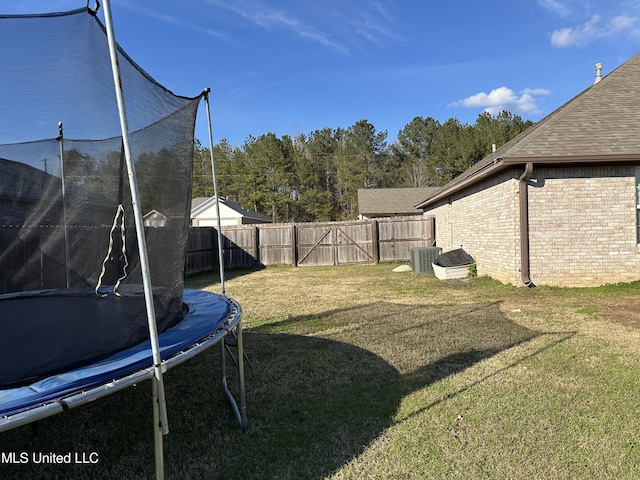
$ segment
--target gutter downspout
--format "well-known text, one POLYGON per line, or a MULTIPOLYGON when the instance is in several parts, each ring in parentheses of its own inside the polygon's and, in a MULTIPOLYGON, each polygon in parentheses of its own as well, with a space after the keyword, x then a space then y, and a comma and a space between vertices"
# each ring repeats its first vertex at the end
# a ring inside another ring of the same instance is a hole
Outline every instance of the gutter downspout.
POLYGON ((528 196, 527 183, 531 177, 533 172, 533 163, 529 162, 525 164, 525 169, 519 180, 519 191, 520 229, 520 235, 521 277, 523 282, 527 287, 532 288, 536 285, 531 281, 530 274, 529 249, 529 236, 528 213, 528 196))

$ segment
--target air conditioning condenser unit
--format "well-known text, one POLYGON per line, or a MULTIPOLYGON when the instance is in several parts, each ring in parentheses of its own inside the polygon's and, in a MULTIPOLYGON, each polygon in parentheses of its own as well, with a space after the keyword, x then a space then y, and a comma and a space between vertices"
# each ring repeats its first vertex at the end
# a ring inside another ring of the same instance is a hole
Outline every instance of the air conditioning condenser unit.
POLYGON ((419 247, 411 249, 411 265, 413 274, 434 274, 433 263, 442 252, 442 247, 419 247))

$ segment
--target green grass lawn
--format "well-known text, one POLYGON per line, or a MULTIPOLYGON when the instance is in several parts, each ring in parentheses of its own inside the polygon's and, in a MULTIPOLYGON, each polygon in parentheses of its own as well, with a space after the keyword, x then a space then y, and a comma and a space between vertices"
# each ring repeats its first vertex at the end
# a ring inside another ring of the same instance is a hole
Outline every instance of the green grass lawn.
MULTIPOLYGON (((219 385, 219 348, 214 348, 166 374, 170 434, 165 439, 166 478, 297 479, 538 479, 634 479, 640 470, 640 284, 627 284, 590 289, 514 288, 484 278, 462 285, 450 285, 433 277, 391 272, 396 265, 383 264, 373 266, 284 268, 229 272, 225 293, 239 301, 244 308, 245 347, 254 367, 246 370, 249 429, 240 433, 219 385)), ((0 435, 0 452, 97 452, 99 463, 82 465, 0 465, 0 478, 153 478, 154 468, 150 386, 147 382, 75 410, 0 435)), ((189 278, 191 288, 220 289, 213 274, 189 278)))

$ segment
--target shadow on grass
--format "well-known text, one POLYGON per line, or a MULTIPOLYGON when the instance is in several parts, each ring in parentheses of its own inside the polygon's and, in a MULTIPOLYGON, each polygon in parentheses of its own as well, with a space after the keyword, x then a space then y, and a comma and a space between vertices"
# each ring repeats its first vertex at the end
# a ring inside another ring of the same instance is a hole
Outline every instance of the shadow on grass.
MULTIPOLYGON (((361 453, 392 424, 401 402, 406 395, 460 372, 504 350, 535 338, 539 334, 510 321, 500 312, 498 303, 443 307, 406 305, 378 302, 373 304, 284 319, 280 322, 260 326, 245 333, 245 344, 255 368, 247 371, 249 430, 244 436, 231 433, 222 425, 207 435, 206 431, 198 432, 195 437, 204 437, 203 448, 217 442, 219 448, 238 452, 237 456, 211 458, 204 454, 200 457, 198 471, 190 470, 189 475, 198 478, 217 475, 238 479, 323 479, 361 453), (221 434, 228 441, 221 445, 215 435, 221 434)), ((182 459, 176 457, 170 468, 179 465, 182 459)))
MULTIPOLYGON (((185 288, 204 289, 211 287, 215 290, 220 285, 220 275, 218 270, 214 270, 188 275, 185 279, 185 288)), ((259 265, 254 267, 227 269, 224 271, 225 280, 228 281, 265 269, 264 265, 259 265)))
MULTIPOLYGON (((390 426, 404 396, 466 369, 502 351, 535 338, 540 334, 509 321, 500 311, 498 304, 450 306, 408 306, 382 302, 333 311, 311 316, 294 317, 245 332, 245 345, 255 368, 246 371, 249 432, 240 433, 219 387, 217 368, 219 349, 215 347, 168 373, 166 381, 171 434, 165 439, 166 478, 297 479, 322 479, 363 452, 372 441, 390 426)), ((36 436, 26 427, 0 435, 0 452, 98 452, 101 461, 94 465, 0 465, 0 476, 8 478, 109 478, 151 478, 153 474, 153 445, 151 427, 150 384, 146 383, 80 409, 42 421, 36 436)), ((230 371, 230 385, 237 380, 230 371)))

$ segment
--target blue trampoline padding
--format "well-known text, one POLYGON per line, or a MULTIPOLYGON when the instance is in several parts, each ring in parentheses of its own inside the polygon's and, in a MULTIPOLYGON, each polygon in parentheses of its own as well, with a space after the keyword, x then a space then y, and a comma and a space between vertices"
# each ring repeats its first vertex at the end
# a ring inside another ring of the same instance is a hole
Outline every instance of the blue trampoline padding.
MULTIPOLYGON (((152 351, 150 341, 146 341, 90 365, 52 376, 23 387, 0 390, 0 417, 13 415, 62 398, 76 392, 86 390, 112 381, 152 365, 152 351)), ((233 311, 232 303, 226 296, 206 291, 185 289, 183 299, 189 308, 189 312, 182 321, 159 335, 159 341, 162 359, 166 359, 196 344, 203 339, 224 327, 232 315, 233 311)))

